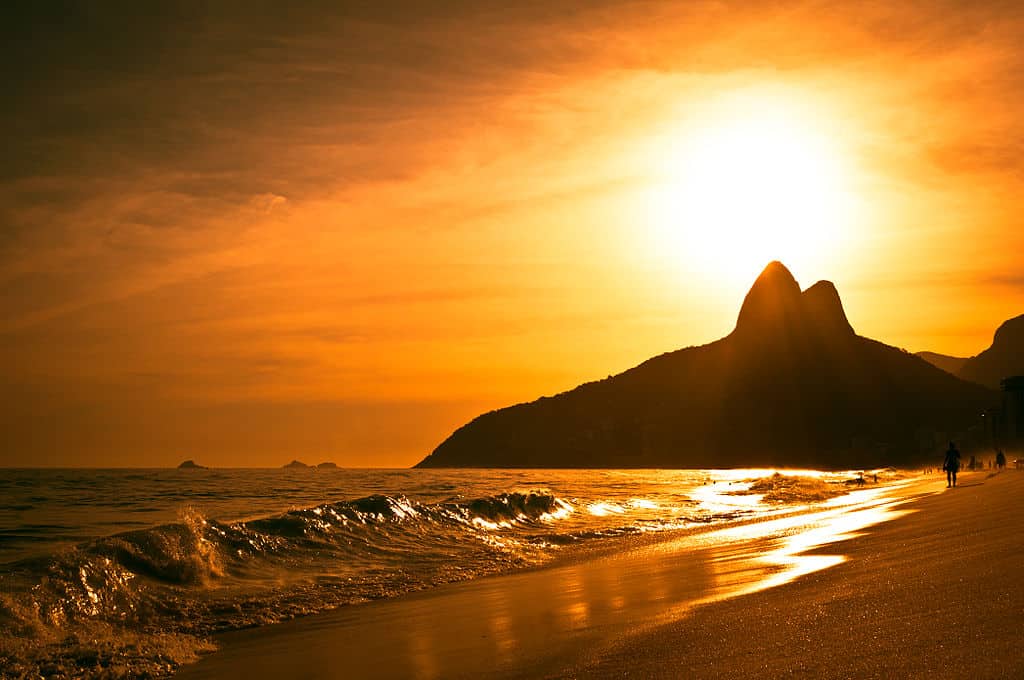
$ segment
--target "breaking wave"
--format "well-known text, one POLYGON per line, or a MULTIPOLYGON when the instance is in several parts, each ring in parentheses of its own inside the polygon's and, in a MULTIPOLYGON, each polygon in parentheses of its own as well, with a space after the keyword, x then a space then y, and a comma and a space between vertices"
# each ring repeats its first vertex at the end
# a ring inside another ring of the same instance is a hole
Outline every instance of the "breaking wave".
MULTIPOLYGON (((0 668, 11 677, 106 675, 163 675, 211 647, 206 636, 217 631, 268 623, 354 603, 537 563, 557 541, 536 540, 540 535, 555 534, 554 524, 575 512, 572 503, 545 492, 511 493, 425 505, 400 496, 375 495, 352 501, 330 503, 249 521, 223 522, 207 519, 191 508, 182 512, 178 522, 101 538, 49 556, 22 560, 5 566, 0 583, 0 668)), ((584 532, 570 540, 585 540, 584 532)))
MULTIPOLYGON (((689 472, 683 487, 668 485, 645 498, 634 498, 635 489, 611 479, 595 498, 563 498, 547 490, 516 491, 471 498, 456 496, 432 503, 402 495, 370 495, 353 500, 325 503, 252 519, 225 521, 209 518, 186 505, 176 521, 85 541, 75 546, 2 564, 0 579, 0 677, 163 677, 213 647, 209 635, 220 631, 262 625, 343 606, 545 562, 560 550, 601 540, 683 528, 698 523, 733 520, 764 509, 748 502, 729 504, 732 494, 761 494, 765 503, 821 501, 849 490, 847 486, 806 477, 770 476, 728 488, 727 494, 702 499, 693 486, 710 482, 706 473, 689 472)), ((452 485, 433 484, 426 495, 455 491, 452 485)))

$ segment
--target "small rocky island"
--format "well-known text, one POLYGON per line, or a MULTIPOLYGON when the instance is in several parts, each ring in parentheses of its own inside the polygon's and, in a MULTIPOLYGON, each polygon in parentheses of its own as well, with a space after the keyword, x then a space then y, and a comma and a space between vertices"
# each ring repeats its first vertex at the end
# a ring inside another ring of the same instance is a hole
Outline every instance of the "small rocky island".
POLYGON ((291 462, 283 466, 282 465, 283 469, 304 469, 309 467, 308 465, 300 461, 296 460, 292 460, 291 462))
POLYGON ((321 470, 326 469, 338 469, 338 465, 336 463, 327 461, 329 462, 322 462, 316 465, 316 468, 321 470))
POLYGON ((192 459, 189 459, 184 461, 177 466, 177 469, 209 469, 205 466, 198 464, 192 459))

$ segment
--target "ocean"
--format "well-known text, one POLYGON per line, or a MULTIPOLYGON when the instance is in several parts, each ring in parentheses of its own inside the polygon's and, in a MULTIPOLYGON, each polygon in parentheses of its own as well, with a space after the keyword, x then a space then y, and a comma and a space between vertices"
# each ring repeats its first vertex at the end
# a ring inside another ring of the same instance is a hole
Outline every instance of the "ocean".
MULTIPOLYGON (((0 675, 6 677, 163 676, 214 647, 210 636, 221 631, 262 625, 454 582, 545 565, 701 528, 802 511, 857 489, 855 472, 744 470, 650 470, 84 469, 1 469, 0 474, 0 675)), ((868 474, 869 484, 897 484, 903 473, 882 469, 868 474)))

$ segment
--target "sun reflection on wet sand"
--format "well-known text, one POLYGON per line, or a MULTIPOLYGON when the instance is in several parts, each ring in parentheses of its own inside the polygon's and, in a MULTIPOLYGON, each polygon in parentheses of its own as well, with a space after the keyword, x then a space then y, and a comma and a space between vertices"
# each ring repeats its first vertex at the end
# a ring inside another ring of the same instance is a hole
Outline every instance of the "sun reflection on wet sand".
POLYGON ((412 668, 417 679, 424 680, 432 680, 439 677, 438 661, 435 655, 435 645, 430 638, 429 632, 422 629, 411 628, 408 632, 409 654, 412 668))
POLYGON ((805 554, 814 549, 858 536, 863 529, 914 512, 895 508, 905 499, 893 500, 885 495, 885 489, 867 489, 823 503, 831 508, 823 511, 784 517, 717 530, 702 536, 700 540, 710 545, 711 558, 709 562, 714 578, 713 592, 696 604, 733 597, 781 585, 808 574, 837 565, 846 560, 844 555, 805 554))
POLYGON ((516 648, 516 638, 513 633, 511 617, 506 613, 497 612, 490 618, 491 630, 496 648, 496 658, 501 664, 512 660, 514 652, 516 648))

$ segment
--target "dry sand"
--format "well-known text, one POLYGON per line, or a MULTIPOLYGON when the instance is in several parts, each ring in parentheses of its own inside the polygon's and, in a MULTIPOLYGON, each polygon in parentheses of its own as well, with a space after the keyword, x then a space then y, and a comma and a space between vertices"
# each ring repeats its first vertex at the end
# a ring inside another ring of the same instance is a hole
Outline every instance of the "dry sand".
POLYGON ((1024 472, 963 474, 961 488, 946 491, 936 477, 917 485, 923 496, 900 506, 868 489, 858 509, 836 508, 717 532, 711 531, 594 560, 447 586, 418 594, 347 608, 328 614, 220 637, 221 650, 180 671, 180 678, 262 678, 649 677, 1024 677, 1024 589, 1022 585, 1024 472))

